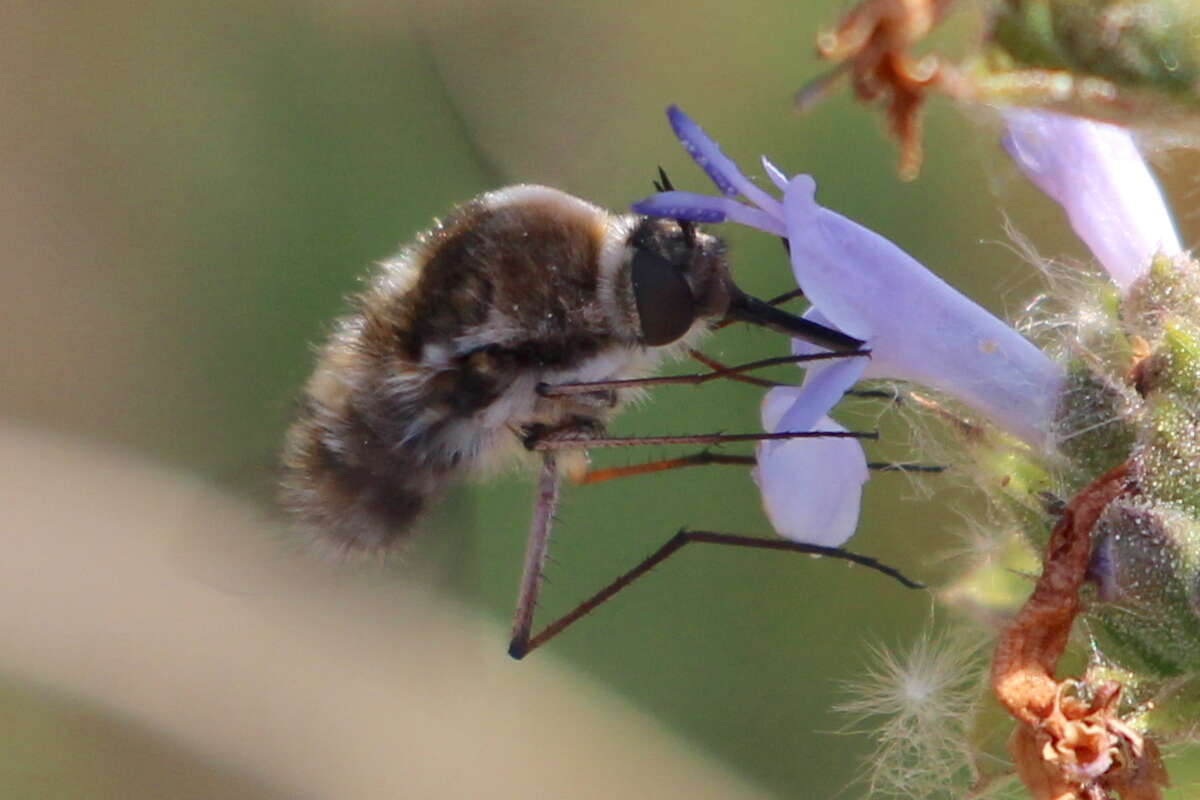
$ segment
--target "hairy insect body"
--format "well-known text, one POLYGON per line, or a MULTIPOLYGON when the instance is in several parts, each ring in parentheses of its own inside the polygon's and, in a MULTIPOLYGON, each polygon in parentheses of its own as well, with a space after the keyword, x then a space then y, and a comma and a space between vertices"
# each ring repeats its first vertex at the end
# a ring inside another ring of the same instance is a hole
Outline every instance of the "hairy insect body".
POLYGON ((320 354, 285 446, 282 501, 314 540, 351 554, 384 551, 404 539, 424 513, 451 484, 524 451, 523 442, 540 433, 596 435, 632 393, 627 389, 548 398, 537 393, 538 384, 578 383, 646 376, 665 353, 692 341, 708 329, 708 320, 729 310, 731 285, 720 241, 673 221, 614 215, 555 189, 518 185, 474 199, 386 264, 357 299, 355 312, 339 321, 320 354))

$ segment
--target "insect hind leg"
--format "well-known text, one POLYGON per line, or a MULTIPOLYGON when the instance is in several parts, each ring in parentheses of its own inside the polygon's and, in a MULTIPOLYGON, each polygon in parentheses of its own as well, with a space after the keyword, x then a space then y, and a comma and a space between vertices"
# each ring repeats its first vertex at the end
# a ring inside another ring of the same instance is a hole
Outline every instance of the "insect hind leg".
MULTIPOLYGON (((572 476, 572 482, 580 486, 596 484, 616 479, 656 473, 691 467, 714 465, 727 465, 751 468, 757 465, 757 457, 746 455, 730 455, 704 450, 698 452, 673 458, 661 459, 633 464, 589 470, 577 477, 572 476)), ((868 469, 881 472, 927 473, 933 474, 945 472, 947 467, 943 465, 902 462, 867 462, 868 469)))
POLYGON ((510 647, 510 655, 518 659, 546 643, 689 544, 694 542, 727 546, 801 553, 846 560, 877 571, 895 579, 907 588, 919 589, 925 585, 909 578, 898 570, 871 557, 843 549, 777 539, 764 539, 727 533, 681 529, 652 554, 571 611, 543 628, 539 633, 531 637, 525 632, 519 652, 510 647))
MULTIPOLYGON (((543 458, 508 653, 518 660, 550 640, 691 542, 802 553, 842 559, 876 570, 893 578, 908 588, 924 588, 921 584, 906 577, 901 572, 870 557, 842 549, 778 539, 762 539, 726 533, 681 530, 654 553, 587 600, 534 635, 532 626, 561 481, 555 452, 585 450, 591 447, 620 447, 650 444, 720 444, 728 442, 800 437, 844 437, 873 438, 874 434, 811 431, 768 434, 707 435, 672 437, 607 437, 597 421, 573 418, 557 425, 531 425, 521 430, 522 441, 528 450, 542 452, 543 458)), ((591 483, 618 477, 710 464, 753 465, 755 458, 747 456, 724 456, 703 451, 694 455, 592 473, 593 477, 584 476, 576 482, 591 483)), ((941 471, 938 467, 911 465, 917 471, 941 471)), ((875 468, 902 469, 907 465, 875 464, 875 468)))
POLYGON ((542 576, 542 571, 547 553, 554 514, 558 503, 560 480, 556 458, 553 453, 544 453, 535 498, 534 511, 532 516, 508 652, 511 657, 519 660, 530 651, 530 637, 542 576))

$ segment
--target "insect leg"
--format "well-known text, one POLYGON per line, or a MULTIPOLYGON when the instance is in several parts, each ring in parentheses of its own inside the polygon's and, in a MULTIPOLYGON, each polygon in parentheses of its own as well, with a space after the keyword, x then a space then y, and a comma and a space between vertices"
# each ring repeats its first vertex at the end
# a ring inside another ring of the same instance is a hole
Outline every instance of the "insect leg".
POLYGON ((539 384, 536 388, 537 393, 544 397, 555 397, 594 393, 600 391, 674 384, 697 385, 755 370, 778 365, 816 362, 849 357, 869 357, 870 350, 861 350, 850 353, 825 353, 783 356, 762 359, 706 373, 616 380, 553 384, 539 384))
MULTIPOLYGON (((741 374, 741 370, 748 365, 742 365, 731 367, 695 349, 688 349, 688 356, 715 371, 723 374, 714 376, 714 378, 724 378, 765 388, 772 388, 780 386, 796 386, 794 384, 772 381, 741 374)), ((882 390, 856 390, 852 389, 845 392, 845 396, 860 398, 881 399, 888 400, 899 405, 903 400, 897 392, 882 390)))
POLYGON ((528 652, 534 614, 555 511, 558 501, 560 481, 555 454, 548 452, 543 455, 543 462, 538 481, 532 518, 519 588, 508 654, 515 659, 520 659, 528 652))
POLYGON ((688 544, 694 542, 720 545, 801 553, 843 559, 878 571, 895 579, 908 588, 922 589, 925 585, 910 579, 897 570, 869 557, 843 549, 774 539, 762 539, 740 535, 683 529, 678 532, 655 552, 570 612, 544 628, 536 635, 526 641, 521 655, 530 652, 561 633, 572 624, 598 607, 688 544))
MULTIPOLYGON (((756 465, 757 459, 753 456, 728 455, 715 453, 707 450, 684 456, 629 465, 591 470, 572 482, 578 485, 590 485, 616 479, 697 466, 718 465, 727 465, 751 467, 756 465)), ((868 462, 867 467, 871 470, 885 472, 937 473, 945 472, 946 467, 942 465, 935 465, 895 462, 868 462)))
MULTIPOLYGON (((543 466, 540 474, 509 648, 510 657, 518 660, 549 640, 690 542, 696 542, 804 553, 844 559, 879 571, 894 578, 909 588, 923 588, 922 584, 911 580, 895 569, 866 556, 842 549, 781 540, 771 540, 721 533, 682 530, 646 559, 570 612, 549 625, 535 636, 530 636, 560 483, 554 450, 585 447, 677 443, 681 440, 734 440, 810 436, 873 436, 868 434, 806 432, 795 434, 752 434, 724 437, 717 435, 694 437, 597 437, 573 428, 562 430, 531 432, 526 438, 526 446, 534 450, 543 450, 543 466)), ((704 451, 690 456, 592 472, 578 482, 585 484, 633 475, 707 464, 752 466, 756 460, 750 456, 727 456, 704 451)), ((881 470, 940 472, 943 467, 873 462, 868 467, 881 470)))
POLYGON ((671 459, 658 460, 639 464, 591 470, 574 482, 578 485, 589 485, 619 478, 666 471, 682 468, 714 464, 748 466, 755 466, 756 457, 718 454, 705 450, 689 455, 671 459))
POLYGON ((543 463, 539 476, 534 507, 519 588, 510 643, 508 652, 511 657, 520 660, 535 646, 530 639, 544 563, 547 553, 554 512, 557 506, 560 481, 554 450, 588 448, 616 441, 631 445, 657 443, 663 438, 693 440, 697 437, 631 437, 624 439, 597 436, 596 431, 570 427, 548 430, 540 428, 525 433, 526 448, 543 451, 543 463))
POLYGON ((695 349, 688 349, 689 357, 717 373, 725 373, 724 377, 730 380, 764 388, 773 388, 779 386, 788 385, 783 383, 741 374, 735 369, 695 349))
POLYGON ((669 436, 637 436, 623 437, 601 436, 582 436, 574 430, 560 431, 537 431, 525 437, 524 444, 527 449, 540 452, 583 448, 679 445, 716 445, 740 442, 784 440, 810 438, 841 438, 878 439, 878 432, 824 431, 788 431, 772 433, 725 434, 718 433, 669 436))

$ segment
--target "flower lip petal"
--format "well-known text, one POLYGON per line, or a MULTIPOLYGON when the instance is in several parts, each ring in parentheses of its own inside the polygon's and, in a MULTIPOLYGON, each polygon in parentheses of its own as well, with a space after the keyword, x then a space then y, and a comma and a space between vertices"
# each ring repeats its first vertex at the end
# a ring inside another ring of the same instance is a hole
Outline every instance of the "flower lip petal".
MULTIPOLYGON (((809 438, 800 440, 780 440, 761 443, 758 447, 754 478, 760 489, 765 510, 778 534, 793 541, 837 547, 852 536, 857 524, 862 485, 868 478, 865 455, 859 441, 847 438, 809 438)), ((776 387, 764 395, 761 410, 763 428, 769 431, 846 431, 826 413, 857 380, 865 367, 866 359, 849 358, 809 368, 802 387, 776 387)))
POLYGON ((1025 175, 1040 189, 1064 209, 1076 234, 1083 240, 1120 289, 1125 290, 1148 270, 1154 254, 1176 255, 1182 248, 1159 186, 1142 157, 1130 132, 1118 126, 1052 112, 1032 110, 1012 110, 1005 112, 1006 131, 1001 143, 1025 175))
MULTIPOLYGON (((760 445, 754 478, 759 487, 767 515, 778 534, 793 541, 832 547, 840 546, 853 535, 857 525, 863 485, 869 476, 865 455, 858 441, 850 438, 829 438, 770 442, 760 445)), ((818 430, 844 431, 837 423, 826 417, 818 420, 818 430)), ((772 389, 763 405, 771 404, 772 389)))

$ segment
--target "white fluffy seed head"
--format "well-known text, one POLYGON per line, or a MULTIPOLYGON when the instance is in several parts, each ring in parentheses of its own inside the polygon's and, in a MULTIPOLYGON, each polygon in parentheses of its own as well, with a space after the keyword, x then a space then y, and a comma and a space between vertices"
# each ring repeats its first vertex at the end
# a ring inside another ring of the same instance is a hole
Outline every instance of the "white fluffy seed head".
POLYGON ((971 728, 983 687, 987 661, 981 657, 983 641, 965 632, 925 632, 904 652, 895 652, 881 645, 872 645, 870 661, 860 676, 844 683, 844 690, 852 697, 834 708, 852 718, 844 730, 870 735, 876 745, 862 777, 871 797, 942 798, 957 797, 976 780, 975 754, 971 744, 971 728))

